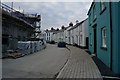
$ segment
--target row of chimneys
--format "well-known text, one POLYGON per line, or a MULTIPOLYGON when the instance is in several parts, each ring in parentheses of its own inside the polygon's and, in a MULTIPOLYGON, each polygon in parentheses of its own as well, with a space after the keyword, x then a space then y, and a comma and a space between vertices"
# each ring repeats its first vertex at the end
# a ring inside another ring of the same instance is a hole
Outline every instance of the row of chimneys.
MULTIPOLYGON (((69 26, 73 26, 73 23, 71 22, 70 21, 69 26)), ((61 29, 65 29, 64 24, 61 28, 61 29)), ((52 26, 51 30, 55 30, 52 26)), ((76 20, 76 24, 77 23, 80 21, 76 20)), ((56 31, 59 31, 59 28, 57 28, 56 31)), ((48 31, 48 29, 45 30, 48 31)))

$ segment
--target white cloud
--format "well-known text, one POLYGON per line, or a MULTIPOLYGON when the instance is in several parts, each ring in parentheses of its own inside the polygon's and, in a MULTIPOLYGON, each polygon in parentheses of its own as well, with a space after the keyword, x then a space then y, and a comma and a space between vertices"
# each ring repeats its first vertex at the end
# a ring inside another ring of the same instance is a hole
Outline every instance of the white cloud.
POLYGON ((14 8, 21 6, 21 10, 24 9, 24 12, 35 13, 40 13, 42 18, 42 27, 40 28, 44 29, 48 28, 53 27, 57 28, 63 26, 61 25, 69 26, 67 25, 71 22, 74 22, 74 24, 76 20, 82 21, 83 20, 87 17, 87 13, 90 5, 91 5, 91 2, 14 2, 14 8))
POLYGON ((35 1, 31 0, 2 0, 2 2, 90 2, 92 0, 33 0, 35 1))

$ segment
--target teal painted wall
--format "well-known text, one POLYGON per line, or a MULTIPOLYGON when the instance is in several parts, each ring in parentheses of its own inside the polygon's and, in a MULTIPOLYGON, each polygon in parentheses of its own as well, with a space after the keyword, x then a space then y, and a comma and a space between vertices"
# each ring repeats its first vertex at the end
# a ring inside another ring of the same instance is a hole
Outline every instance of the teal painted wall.
POLYGON ((112 8, 112 14, 111 12, 112 16, 112 29, 113 27, 112 32, 113 30, 112 35, 113 37, 112 38, 113 42, 112 40, 112 46, 113 44, 112 49, 113 49, 112 54, 113 52, 112 61, 112 68, 114 72, 119 73, 120 73, 120 48, 119 50, 120 46, 120 36, 119 38, 120 30, 120 15, 119 17, 120 11, 120 2, 118 3, 119 2, 115 2, 111 4, 112 8))
MULTIPOLYGON (((118 35, 119 33, 120 35, 120 15, 119 16, 118 19, 119 23, 118 21, 119 26, 118 24, 118 31, 119 29, 118 33, 118 35)), ((118 37, 118 44, 119 46, 117 47, 120 48, 120 39, 119 35, 117 37, 118 37)), ((119 58, 118 62, 119 66, 118 65, 119 69, 119 70, 118 70, 120 74, 120 58, 119 58)), ((118 6, 119 4, 118 13, 119 14, 120 14, 120 1, 119 2, 118 6)), ((120 57, 120 53, 120 49, 117 50, 119 50, 118 53, 119 53, 118 57, 120 57)))
POLYGON ((89 21, 89 50, 91 53, 94 53, 94 31, 92 27, 92 26, 96 24, 96 21, 94 21, 93 13, 93 9, 91 8, 90 14, 91 14, 89 18, 88 17, 89 21), (92 46, 90 43, 92 40, 92 46), (90 33, 91 35, 91 41, 90 38, 90 33), (90 22, 91 20, 92 22, 91 24, 90 22), (90 18, 91 18, 91 19, 90 20, 90 18))
POLYGON ((119 16, 120 12, 120 1, 119 3, 117 2, 112 2, 111 5, 112 13, 111 11, 112 17, 112 32, 111 32, 110 13, 110 2, 105 2, 106 7, 105 11, 101 14, 99 13, 101 13, 100 6, 100 2, 94 2, 88 15, 89 15, 89 50, 92 54, 94 51, 94 38, 93 25, 96 24, 97 24, 97 28, 96 26, 97 32, 97 57, 110 68, 112 68, 113 71, 113 72, 118 73, 120 74, 120 48, 119 50, 120 44, 120 37, 118 37, 120 33, 120 14, 119 16), (105 50, 101 48, 102 46, 102 33, 101 29, 104 27, 106 27, 107 43, 107 50, 105 50), (93 17, 93 7, 95 4, 96 10, 97 19, 94 22, 93 17), (90 44, 90 33, 92 36, 92 47, 90 44), (91 13, 92 20, 92 24, 90 24, 90 15, 91 13), (111 42, 111 35, 112 33, 112 43, 111 42), (112 53, 111 51, 112 48, 112 53), (111 43, 112 45, 111 47, 111 43), (112 64, 112 67, 111 66, 112 64))
MULTIPOLYGON (((119 55, 117 56, 119 57, 118 60, 119 58, 118 63, 119 65, 118 66, 119 70, 118 70, 120 74, 120 49, 118 49, 119 51, 118 50, 119 55)), ((119 33, 120 35, 120 15, 119 16, 118 19, 119 23, 118 21, 119 26, 118 24, 118 31, 119 29, 118 33, 118 35, 119 33)), ((117 37, 118 37, 118 46, 119 44, 118 48, 120 48, 120 39, 119 35, 117 37)), ((119 5, 118 3, 119 7, 118 10, 118 14, 120 14, 120 2, 119 0, 119 5)))
POLYGON ((92 41, 93 45, 91 47, 89 44, 89 49, 92 54, 94 51, 94 34, 92 26, 96 24, 97 24, 97 28, 96 26, 97 32, 97 57, 103 61, 109 68, 110 66, 110 24, 109 9, 109 3, 106 2, 105 4, 106 6, 106 10, 100 15, 101 12, 100 7, 100 2, 96 2, 92 5, 94 6, 95 4, 96 9, 96 13, 97 17, 95 21, 93 19, 93 8, 91 8, 90 15, 91 13, 92 20, 92 24, 90 25, 89 34, 91 33, 92 35, 92 41), (102 40, 101 42, 102 38, 101 28, 102 28, 105 27, 107 28, 107 50, 105 50, 101 49, 102 45, 102 40))
MULTIPOLYGON (((110 52, 111 54, 110 49, 111 49, 110 44, 111 46, 110 39, 110 16, 109 11, 110 13, 109 8, 109 3, 107 2, 105 3, 106 7, 106 9, 100 16, 100 12, 101 12, 99 9, 98 15, 99 13, 97 23, 98 24, 97 29, 97 31, 98 35, 96 35, 100 37, 97 38, 97 44, 98 42, 97 49, 97 57, 100 59, 110 68, 110 56, 111 56, 110 52), (106 27, 106 31, 107 41, 106 39, 107 43, 106 41, 107 46, 107 50, 105 50, 101 48, 102 46, 102 28, 105 27, 106 27)), ((100 4, 99 7, 100 8, 100 4)))

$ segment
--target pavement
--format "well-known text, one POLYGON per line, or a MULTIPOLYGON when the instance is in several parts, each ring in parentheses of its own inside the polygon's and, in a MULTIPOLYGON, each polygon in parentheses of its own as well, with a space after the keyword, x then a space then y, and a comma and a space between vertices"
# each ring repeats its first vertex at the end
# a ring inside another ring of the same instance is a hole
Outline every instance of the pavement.
POLYGON ((70 51, 68 49, 64 48, 58 48, 57 45, 52 45, 48 44, 46 49, 43 50, 36 53, 25 56, 20 58, 14 59, 3 59, 2 62, 2 74, 3 78, 52 78, 57 77, 54 75, 58 74, 66 62, 70 54, 69 55, 70 51))
POLYGON ((90 79, 98 79, 102 80, 102 77, 97 66, 96 65, 89 54, 85 51, 82 49, 76 47, 70 46, 66 46, 70 49, 71 53, 70 56, 67 62, 60 72, 57 77, 57 79, 62 78, 81 78, 81 79, 85 78, 90 79))

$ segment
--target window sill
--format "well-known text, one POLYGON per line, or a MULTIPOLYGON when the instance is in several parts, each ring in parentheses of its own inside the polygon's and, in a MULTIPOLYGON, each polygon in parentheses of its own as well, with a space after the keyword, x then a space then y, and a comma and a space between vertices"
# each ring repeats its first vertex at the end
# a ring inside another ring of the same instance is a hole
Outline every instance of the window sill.
POLYGON ((106 6, 100 13, 101 16, 102 14, 106 9, 106 6))
POLYGON ((107 47, 102 47, 100 48, 107 51, 107 47))

